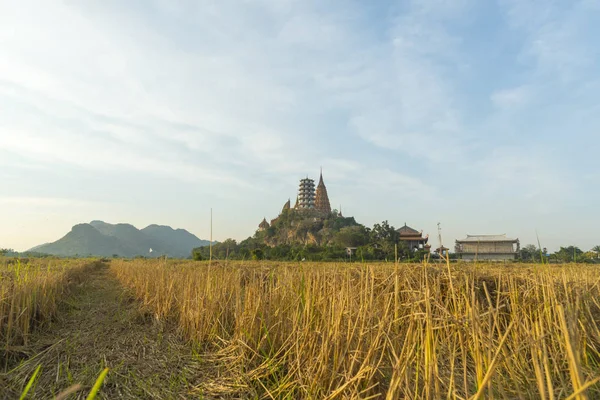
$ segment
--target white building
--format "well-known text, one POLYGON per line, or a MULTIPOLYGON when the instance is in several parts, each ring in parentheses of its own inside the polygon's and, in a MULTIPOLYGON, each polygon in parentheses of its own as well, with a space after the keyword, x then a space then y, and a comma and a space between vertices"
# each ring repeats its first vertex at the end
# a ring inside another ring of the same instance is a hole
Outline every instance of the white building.
POLYGON ((501 235, 469 235, 464 239, 460 240, 456 240, 455 251, 460 259, 468 261, 506 261, 515 260, 519 254, 520 248, 519 239, 508 238, 505 233, 501 235))

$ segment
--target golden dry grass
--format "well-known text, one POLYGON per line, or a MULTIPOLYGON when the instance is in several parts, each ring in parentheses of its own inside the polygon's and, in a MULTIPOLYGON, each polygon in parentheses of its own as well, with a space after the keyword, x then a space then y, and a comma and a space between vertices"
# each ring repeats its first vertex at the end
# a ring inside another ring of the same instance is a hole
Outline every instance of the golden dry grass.
POLYGON ((445 265, 339 264, 231 263, 210 266, 204 262, 112 261, 111 269, 125 286, 129 287, 157 319, 169 319, 176 322, 186 337, 202 348, 218 369, 213 379, 206 379, 197 389, 200 395, 219 397, 310 398, 524 398, 528 399, 599 398, 600 390, 595 384, 600 374, 599 286, 600 270, 596 267, 577 265, 545 266, 457 265, 447 269, 445 265))
POLYGON ((90 261, 86 260, 73 260, 41 259, 23 260, 4 258, 0 258, 0 342, 6 355, 18 350, 20 345, 27 345, 28 339, 33 327, 49 320, 56 314, 59 301, 64 297, 68 290, 69 283, 77 276, 90 261))
POLYGON ((0 399, 18 399, 34 373, 40 368, 35 383, 27 395, 27 399, 86 399, 101 372, 106 368, 110 369, 98 394, 99 399, 171 399, 194 398, 193 389, 204 380, 204 371, 211 372, 210 366, 198 358, 189 344, 182 340, 175 327, 170 324, 155 320, 116 280, 105 263, 96 262, 86 268, 85 275, 79 284, 73 286, 68 296, 60 303, 58 312, 51 325, 36 329, 30 336, 28 346, 23 346, 18 362, 13 362, 4 371, 0 371, 0 399))

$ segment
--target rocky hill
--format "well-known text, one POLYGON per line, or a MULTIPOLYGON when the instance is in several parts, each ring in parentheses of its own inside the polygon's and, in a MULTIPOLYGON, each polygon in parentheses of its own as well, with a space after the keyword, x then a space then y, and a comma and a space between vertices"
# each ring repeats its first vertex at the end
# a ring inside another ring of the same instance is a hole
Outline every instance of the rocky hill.
POLYGON ((284 208, 279 216, 265 225, 264 220, 254 238, 269 246, 301 244, 306 245, 313 244, 318 246, 329 245, 334 243, 338 234, 342 229, 355 226, 362 227, 362 225, 358 224, 353 217, 346 218, 337 212, 323 213, 311 210, 302 210, 288 209, 284 208))

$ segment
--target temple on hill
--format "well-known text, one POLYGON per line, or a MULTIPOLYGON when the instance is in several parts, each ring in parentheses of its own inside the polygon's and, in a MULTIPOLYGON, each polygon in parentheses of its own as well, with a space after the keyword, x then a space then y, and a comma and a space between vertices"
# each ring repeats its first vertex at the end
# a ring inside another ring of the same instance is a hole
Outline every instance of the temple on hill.
POLYGON ((420 232, 410 227, 405 223, 404 226, 396 230, 399 235, 399 239, 401 243, 405 243, 411 251, 422 249, 428 250, 432 247, 427 244, 428 240, 428 235, 424 237, 422 231, 420 232))
MULTIPOLYGON (((293 210, 305 213, 315 218, 324 217, 328 215, 332 212, 327 190, 323 177, 322 170, 321 171, 318 184, 315 188, 315 181, 307 177, 300 180, 295 206, 292 208, 290 199, 286 202, 282 208, 280 215, 269 224, 265 218, 259 225, 259 231, 263 231, 267 229, 277 221, 284 212, 293 210)), ((337 215, 338 217, 342 217, 341 208, 337 215)))

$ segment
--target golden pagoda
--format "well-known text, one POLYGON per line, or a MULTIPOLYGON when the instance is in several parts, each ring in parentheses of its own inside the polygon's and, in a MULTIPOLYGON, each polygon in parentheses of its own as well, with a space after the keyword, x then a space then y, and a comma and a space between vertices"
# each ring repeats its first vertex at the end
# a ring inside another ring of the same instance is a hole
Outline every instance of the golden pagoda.
POLYGON ((321 212, 326 213, 331 213, 331 208, 328 196, 326 187, 324 183, 322 174, 322 170, 321 170, 319 182, 316 190, 315 201, 315 209, 321 212))

